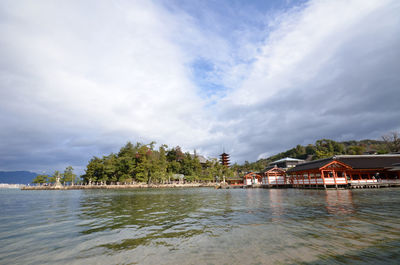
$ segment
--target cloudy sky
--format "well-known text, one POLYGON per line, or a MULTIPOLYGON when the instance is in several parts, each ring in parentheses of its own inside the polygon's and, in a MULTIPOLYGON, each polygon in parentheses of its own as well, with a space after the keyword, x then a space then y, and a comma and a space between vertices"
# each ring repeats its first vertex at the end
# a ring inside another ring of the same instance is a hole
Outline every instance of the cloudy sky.
POLYGON ((50 172, 71 165, 81 172, 91 157, 117 152, 127 141, 148 143, 154 141, 172 146, 180 145, 186 152, 193 150, 215 158, 224 148, 236 162, 251 161, 280 152, 299 144, 307 144, 321 138, 344 140, 372 138, 377 139, 387 132, 400 131, 400 0, 271 1, 207 0, 101 1, 97 0, 57 1, 6 1, 0 1, 0 170, 25 170, 50 172))

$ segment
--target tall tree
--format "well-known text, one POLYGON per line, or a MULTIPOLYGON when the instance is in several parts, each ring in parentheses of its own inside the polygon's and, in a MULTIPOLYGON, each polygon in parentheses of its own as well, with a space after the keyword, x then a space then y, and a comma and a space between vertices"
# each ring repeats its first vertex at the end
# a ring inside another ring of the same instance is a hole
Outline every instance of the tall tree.
POLYGON ((400 152, 400 137, 398 132, 392 132, 388 134, 381 137, 384 140, 387 150, 392 153, 400 152))
POLYGON ((62 183, 64 184, 70 182, 72 187, 74 184, 74 182, 76 178, 76 174, 73 173, 73 167, 71 166, 67 166, 65 170, 62 177, 62 183))
POLYGON ((40 186, 45 183, 47 182, 48 176, 49 175, 37 175, 33 181, 32 182, 32 183, 39 184, 40 186))

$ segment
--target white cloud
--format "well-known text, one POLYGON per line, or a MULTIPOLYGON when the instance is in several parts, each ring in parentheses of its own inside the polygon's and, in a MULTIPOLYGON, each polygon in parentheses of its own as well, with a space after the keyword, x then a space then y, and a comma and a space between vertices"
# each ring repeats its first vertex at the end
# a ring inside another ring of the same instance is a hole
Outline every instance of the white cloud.
POLYGON ((395 127, 400 114, 399 104, 393 103, 400 99, 400 93, 398 89, 400 78, 397 73, 400 68, 398 47, 400 43, 399 3, 394 1, 311 1, 304 6, 292 9, 278 16, 270 25, 273 30, 269 33, 246 78, 240 86, 221 101, 224 107, 224 115, 236 121, 236 125, 225 129, 237 132, 233 139, 239 139, 243 143, 236 156, 255 159, 261 155, 270 155, 298 144, 307 144, 324 137, 343 140, 343 135, 353 134, 353 139, 378 137, 387 130, 395 127), (382 102, 392 102, 386 108, 382 108, 382 102))
POLYGON ((205 4, 198 4, 203 21, 177 5, 167 6, 169 2, 129 1, 43 1, 27 2, 5 1, 0 4, 0 107, 1 139, 8 139, 0 143, 0 169, 28 169, 59 168, 68 164, 81 167, 92 155, 102 155, 114 151, 127 141, 156 141, 173 145, 179 144, 187 150, 195 148, 206 155, 215 156, 224 148, 238 161, 253 160, 262 155, 270 155, 299 143, 306 144, 323 137, 335 139, 377 137, 382 133, 396 128, 399 117, 399 75, 400 39, 399 4, 395 1, 341 1, 312 1, 285 11, 265 14, 261 12, 247 14, 248 9, 236 11, 230 7, 226 11, 231 16, 228 20, 205 4), (224 86, 226 90, 216 92, 207 98, 193 75, 192 64, 197 60, 205 60, 213 69, 206 74, 205 82, 224 86), (232 23, 238 14, 237 19, 254 18, 251 23, 232 23))
MULTIPOLYGON (((162 142, 192 146, 195 139, 201 142, 208 138, 209 119, 205 119, 202 99, 197 95, 197 89, 190 80, 183 51, 174 43, 171 34, 175 27, 173 17, 148 1, 121 1, 115 4, 105 1, 86 6, 80 2, 66 2, 60 3, 41 1, 22 5, 14 2, 3 3, 2 9, 5 19, 0 27, 1 35, 7 37, 1 39, 2 57, 6 58, 1 67, 1 91, 2 119, 12 116, 21 121, 20 126, 25 129, 25 133, 35 129, 49 131, 51 144, 58 146, 62 144, 56 134, 84 145, 83 139, 89 138, 88 145, 103 144, 108 140, 106 135, 114 135, 115 144, 121 144, 128 140, 156 140, 162 142)), ((15 130, 10 123, 4 122, 8 132, 7 138, 12 138, 15 130)), ((71 148, 67 143, 65 148, 71 148)), ((44 148, 39 145, 37 149, 44 148)))

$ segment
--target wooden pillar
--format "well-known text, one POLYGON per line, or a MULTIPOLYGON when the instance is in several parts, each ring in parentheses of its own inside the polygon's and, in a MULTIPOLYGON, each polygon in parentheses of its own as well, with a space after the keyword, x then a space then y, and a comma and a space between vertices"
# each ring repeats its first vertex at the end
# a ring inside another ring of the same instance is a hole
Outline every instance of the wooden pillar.
POLYGON ((271 188, 271 185, 269 179, 269 172, 267 172, 267 179, 268 187, 271 188))
POLYGON ((309 188, 311 188, 311 183, 310 172, 308 172, 309 188))
POLYGON ((336 189, 338 189, 337 181, 336 177, 337 179, 337 174, 335 170, 333 170, 333 174, 335 186, 336 189))
POLYGON ((318 181, 317 174, 319 174, 315 172, 312 174, 314 174, 315 184, 317 188, 318 185, 318 181))
POLYGON ((324 175, 324 171, 321 171, 321 176, 323 181, 323 185, 326 190, 325 178, 324 175))

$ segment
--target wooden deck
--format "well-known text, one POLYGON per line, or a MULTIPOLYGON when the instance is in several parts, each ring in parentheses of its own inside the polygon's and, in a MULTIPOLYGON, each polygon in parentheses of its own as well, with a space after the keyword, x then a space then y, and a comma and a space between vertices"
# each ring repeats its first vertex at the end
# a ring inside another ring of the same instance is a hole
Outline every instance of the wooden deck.
POLYGON ((394 181, 383 180, 383 181, 370 182, 368 181, 362 182, 364 181, 354 182, 353 182, 349 184, 349 188, 354 189, 374 188, 381 188, 396 187, 400 187, 400 182, 396 180, 394 181))

